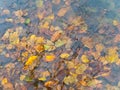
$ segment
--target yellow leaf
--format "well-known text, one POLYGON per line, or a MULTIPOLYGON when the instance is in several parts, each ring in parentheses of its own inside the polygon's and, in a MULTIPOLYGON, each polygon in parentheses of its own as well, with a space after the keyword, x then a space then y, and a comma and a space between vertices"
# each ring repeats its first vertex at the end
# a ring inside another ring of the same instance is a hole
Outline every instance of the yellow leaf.
POLYGON ((74 65, 73 61, 68 61, 66 62, 68 69, 70 69, 75 67, 75 63, 74 65))
POLYGON ((45 40, 44 37, 37 37, 36 40, 36 44, 39 44, 44 43, 45 40))
POLYGON ((36 59, 37 61, 38 56, 30 56, 26 63, 24 64, 27 66, 31 65, 36 59))
POLYGON ((82 74, 87 68, 88 67, 84 64, 80 64, 76 66, 76 74, 82 74))
POLYGON ((68 76, 64 78, 64 83, 68 85, 71 84, 76 83, 74 82, 78 82, 77 81, 76 77, 70 76, 68 76))
POLYGON ((46 55, 45 60, 45 61, 50 62, 55 60, 55 55, 53 54, 49 54, 51 55, 46 55))
POLYGON ((89 63, 89 60, 86 55, 82 55, 81 59, 83 63, 89 63))
POLYGON ((70 55, 67 53, 63 53, 59 56, 62 58, 68 58, 70 55))
POLYGON ((46 77, 42 77, 38 78, 38 80, 42 81, 46 81, 46 77))
POLYGON ((119 25, 119 22, 117 20, 113 20, 113 25, 115 26, 119 25))
POLYGON ((1 84, 4 85, 7 83, 8 83, 8 79, 7 78, 3 78, 1 84))
POLYGON ((49 22, 46 21, 41 27, 42 28, 48 29, 49 27, 49 22))
POLYGON ((40 44, 41 45, 36 45, 35 48, 38 53, 39 51, 39 53, 44 51, 44 45, 40 44))
POLYGON ((26 76, 24 75, 20 75, 20 80, 23 81, 24 80, 26 76))

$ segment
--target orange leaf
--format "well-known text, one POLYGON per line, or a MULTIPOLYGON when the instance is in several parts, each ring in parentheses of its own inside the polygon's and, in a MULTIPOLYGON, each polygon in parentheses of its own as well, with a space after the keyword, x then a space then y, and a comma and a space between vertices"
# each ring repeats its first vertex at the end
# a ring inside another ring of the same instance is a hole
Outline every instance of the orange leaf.
POLYGON ((60 37, 61 36, 61 32, 55 32, 51 38, 52 43, 53 42, 57 41, 60 37))
POLYGON ((55 81, 48 81, 43 85, 46 87, 51 87, 57 84, 57 82, 55 81))

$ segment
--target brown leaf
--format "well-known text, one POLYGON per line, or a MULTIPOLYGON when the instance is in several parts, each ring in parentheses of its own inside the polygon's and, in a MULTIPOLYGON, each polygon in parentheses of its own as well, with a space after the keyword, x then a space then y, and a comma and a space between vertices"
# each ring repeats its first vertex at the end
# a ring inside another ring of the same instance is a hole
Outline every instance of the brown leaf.
POLYGON ((60 17, 64 16, 67 12, 69 8, 70 7, 64 7, 66 8, 62 8, 58 11, 57 15, 60 17))
POLYGON ((60 37, 61 36, 61 32, 57 31, 59 32, 56 32, 52 35, 51 40, 53 42, 57 41, 60 37))

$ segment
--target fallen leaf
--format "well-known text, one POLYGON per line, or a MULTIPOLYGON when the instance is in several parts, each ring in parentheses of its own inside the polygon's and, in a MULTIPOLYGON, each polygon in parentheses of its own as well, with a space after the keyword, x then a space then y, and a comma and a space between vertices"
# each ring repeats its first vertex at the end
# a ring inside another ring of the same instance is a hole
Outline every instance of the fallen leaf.
POLYGON ((35 48, 38 53, 39 51, 39 53, 44 51, 45 49, 43 44, 39 44, 41 45, 36 45, 35 48))
POLYGON ((54 61, 55 59, 55 55, 54 54, 50 54, 45 56, 45 61, 50 62, 54 61))
POLYGON ((86 55, 82 55, 81 58, 82 62, 85 63, 89 63, 89 60, 87 56, 86 55))
POLYGON ((51 40, 53 42, 57 41, 61 36, 62 33, 58 31, 56 32, 52 35, 51 40))
POLYGON ((62 53, 60 56, 60 57, 65 59, 69 57, 70 55, 67 53, 62 53))
POLYGON ((113 20, 113 22, 112 22, 114 26, 120 25, 118 24, 120 23, 116 20, 113 20))
POLYGON ((7 83, 8 83, 8 79, 7 78, 3 78, 1 84, 4 85, 7 83))
POLYGON ((38 78, 38 80, 42 81, 46 81, 46 77, 42 77, 38 78))
POLYGON ((55 86, 58 82, 54 81, 49 81, 45 82, 44 86, 47 87, 51 87, 55 86))
POLYGON ((63 7, 65 8, 61 8, 58 12, 57 15, 60 17, 64 16, 67 12, 69 9, 69 7, 63 7))
POLYGON ((36 0, 36 6, 40 8, 43 7, 43 2, 45 1, 41 0, 36 0))
POLYGON ((63 81, 64 81, 65 84, 70 85, 68 84, 72 84, 76 82, 77 82, 77 81, 76 77, 70 76, 66 76, 68 77, 65 77, 63 81))
POLYGON ((25 64, 27 66, 32 65, 32 64, 36 59, 37 61, 38 56, 30 56, 25 64))

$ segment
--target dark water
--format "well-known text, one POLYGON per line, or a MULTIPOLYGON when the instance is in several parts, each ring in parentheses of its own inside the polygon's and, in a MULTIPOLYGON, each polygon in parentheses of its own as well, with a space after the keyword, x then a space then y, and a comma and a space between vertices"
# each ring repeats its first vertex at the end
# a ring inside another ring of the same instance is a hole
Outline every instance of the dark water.
MULTIPOLYGON (((69 16, 82 16, 87 24, 88 25, 88 29, 87 31, 88 33, 80 35, 78 33, 74 32, 75 33, 71 35, 71 37, 74 41, 75 36, 80 38, 86 36, 88 36, 94 38, 94 41, 97 42, 104 44, 106 47, 115 46, 114 42, 113 42, 112 38, 116 36, 116 34, 120 33, 120 32, 117 27, 112 26, 112 22, 113 20, 117 20, 120 21, 120 1, 118 0, 71 0, 71 5, 70 3, 71 9, 71 11, 70 11, 63 17, 59 19, 64 21, 61 22, 65 22, 65 24, 69 16), (99 34, 99 30, 102 28, 106 29, 105 33, 99 34), (115 30, 114 33, 113 35, 113 32, 111 30, 115 30), (108 27, 104 26, 107 25, 108 25, 108 27), (109 29, 110 27, 111 29, 109 29), (101 38, 102 36, 102 40, 101 38), (108 41, 110 42, 107 42, 108 41)), ((37 26, 39 25, 39 21, 37 17, 35 16, 38 11, 39 13, 41 9, 39 7, 39 10, 36 6, 35 0, 0 0, 0 37, 2 37, 5 32, 10 28, 16 27, 20 26, 24 28, 27 33, 26 32, 26 36, 30 33, 37 34, 37 32, 39 29, 37 26), (16 19, 17 18, 13 15, 14 11, 19 10, 21 10, 20 9, 28 12, 28 15, 23 18, 30 18, 31 22, 33 25, 31 26, 19 23, 15 24, 17 23, 6 22, 5 19, 8 18, 16 19), (4 9, 8 9, 10 12, 10 14, 4 15, 2 14, 4 9)), ((104 85, 109 84, 115 86, 117 85, 120 80, 119 74, 120 76, 120 66, 115 65, 117 64, 112 64, 110 65, 111 69, 111 74, 110 76, 106 78, 102 77, 98 78, 98 79, 102 80, 104 85), (112 78, 112 80, 109 80, 109 78, 112 78)), ((2 53, 0 56, 0 65, 3 66, 11 62, 15 62, 10 59, 11 58, 5 58, 2 53)), ((54 5, 53 3, 52 9, 54 14, 56 15, 58 11, 62 6, 63 8, 64 1, 62 0, 60 1, 62 2, 58 5, 54 5)), ((63 27, 63 25, 56 19, 57 20, 52 23, 54 25, 59 25, 57 26, 63 27)), ((53 1, 51 0, 42 0, 49 3, 53 1)), ((116 45, 119 49, 120 47, 119 41, 116 45)), ((85 50, 89 50, 88 48, 84 47, 85 50)), ((49 10, 49 6, 48 6, 45 8, 49 10)), ((46 35, 45 37, 49 38, 50 37, 46 35)), ((119 58, 120 56, 120 50, 119 52, 119 58)), ((0 41, 1 45, 2 43, 2 41, 0 41)), ((76 44, 76 48, 78 48, 76 44)), ((4 53, 5 51, 1 52, 4 53)), ((31 90, 33 89, 28 89, 31 90)), ((67 23, 69 23, 68 21, 67 23)), ((97 90, 96 88, 95 90, 97 90)), ((46 4, 47 6, 47 3, 46 4)), ((81 49, 81 46, 80 47, 81 49)), ((13 82, 14 84, 14 81, 13 82)))

